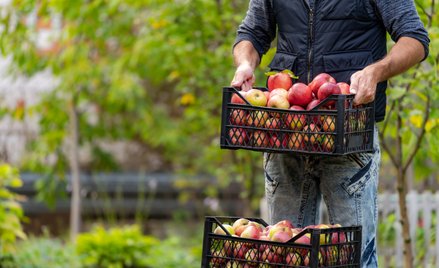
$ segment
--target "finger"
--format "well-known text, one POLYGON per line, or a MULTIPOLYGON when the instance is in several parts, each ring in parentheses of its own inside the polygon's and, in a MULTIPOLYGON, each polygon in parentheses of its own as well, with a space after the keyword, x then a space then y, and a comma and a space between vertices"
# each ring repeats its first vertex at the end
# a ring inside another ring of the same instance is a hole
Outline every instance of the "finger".
POLYGON ((248 91, 252 88, 252 84, 248 81, 246 81, 242 84, 241 89, 244 91, 248 91))

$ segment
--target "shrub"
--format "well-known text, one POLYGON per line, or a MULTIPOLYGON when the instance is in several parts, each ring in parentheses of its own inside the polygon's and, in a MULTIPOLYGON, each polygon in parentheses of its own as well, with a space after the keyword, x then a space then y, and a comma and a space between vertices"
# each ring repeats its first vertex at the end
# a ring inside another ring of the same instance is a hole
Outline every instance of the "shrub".
POLYGON ((144 236, 137 225, 120 228, 112 228, 107 230, 101 226, 96 227, 89 233, 80 234, 77 239, 77 243, 76 250, 79 255, 81 263, 84 267, 96 268, 100 267, 111 268, 148 267, 145 261, 152 248, 160 243, 158 240, 150 236, 144 236))

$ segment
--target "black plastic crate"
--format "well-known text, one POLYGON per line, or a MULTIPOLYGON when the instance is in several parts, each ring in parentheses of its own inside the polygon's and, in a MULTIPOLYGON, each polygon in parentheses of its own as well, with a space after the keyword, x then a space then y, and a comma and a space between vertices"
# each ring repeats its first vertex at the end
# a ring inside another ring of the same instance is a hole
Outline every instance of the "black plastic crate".
MULTIPOLYGON (((242 97, 237 89, 230 87, 224 87, 223 93, 221 132, 221 149, 243 149, 266 152, 287 153, 294 152, 311 154, 340 155, 363 152, 373 152, 375 111, 374 102, 366 105, 353 106, 354 95, 331 95, 312 110, 289 110, 266 107, 252 106, 242 97), (231 103, 232 94, 237 94, 246 104, 231 103), (331 101, 334 109, 324 108, 331 101)), ((257 89, 267 91, 266 87, 257 89)))
MULTIPOLYGON (((361 251, 361 226, 328 228, 329 229, 305 229, 286 243, 249 239, 231 235, 224 229, 226 235, 215 234, 213 230, 222 224, 231 223, 239 218, 236 217, 205 217, 205 223, 203 243, 202 268, 213 267, 239 268, 243 267, 298 268, 308 267, 312 268, 321 267, 337 267, 341 268, 346 267, 360 267, 361 251), (309 244, 303 244, 295 242, 304 236, 308 236, 309 240, 309 244)), ((246 218, 259 223, 265 227, 268 224, 261 219, 255 218, 246 218)))

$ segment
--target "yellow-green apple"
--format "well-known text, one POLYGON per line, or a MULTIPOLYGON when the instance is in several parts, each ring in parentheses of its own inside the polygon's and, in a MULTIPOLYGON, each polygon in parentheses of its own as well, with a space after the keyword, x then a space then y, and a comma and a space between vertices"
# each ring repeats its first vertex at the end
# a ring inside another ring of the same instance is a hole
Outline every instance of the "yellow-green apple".
POLYGON ((323 151, 327 152, 331 152, 333 151, 335 147, 334 148, 335 143, 334 138, 332 135, 326 134, 322 134, 320 138, 321 141, 320 141, 323 151))
POLYGON ((296 266, 302 265, 302 257, 299 253, 295 252, 290 252, 286 255, 285 260, 286 264, 296 266))
POLYGON ((348 95, 350 94, 350 85, 344 82, 340 82, 336 84, 339 86, 339 87, 341 91, 341 94, 348 95))
POLYGON ((287 72, 280 72, 276 73, 266 73, 269 74, 269 75, 267 83, 267 88, 268 86, 269 91, 271 91, 277 88, 282 88, 287 90, 291 87, 293 82, 292 81, 291 76, 292 75, 287 72))
MULTIPOLYGON (((305 124, 306 119, 304 114, 301 114, 289 113, 286 115, 286 119, 285 119, 287 126, 294 130, 301 130, 305 124)), ((294 105, 290 107, 290 110, 297 111, 302 111, 306 110, 302 107, 297 105, 294 105)))
POLYGON ((257 130, 255 131, 253 131, 251 135, 252 139, 252 145, 259 147, 267 147, 269 144, 269 139, 265 131, 257 130))
POLYGON ((309 123, 311 124, 307 125, 303 128, 304 136, 304 142, 314 144, 317 140, 318 136, 318 132, 320 131, 319 127, 315 124, 313 123, 309 123))
POLYGON ((248 92, 242 91, 239 92, 240 94, 243 98, 241 98, 237 93, 233 93, 231 99, 231 103, 238 104, 246 104, 244 100, 245 97, 247 93, 248 92))
POLYGON ((263 91, 256 89, 253 88, 246 93, 246 99, 251 105, 256 106, 266 106, 267 104, 267 98, 263 91))
POLYGON ((247 134, 245 130, 241 128, 231 128, 229 131, 229 135, 231 143, 234 145, 244 145, 247 141, 247 134))
POLYGON ((312 91, 306 84, 300 83, 296 83, 289 89, 288 94, 288 100, 291 106, 294 105, 302 106, 303 107, 307 107, 308 103, 310 103, 313 99, 312 95, 312 91))
POLYGON ((326 73, 321 73, 315 77, 309 85, 314 95, 317 97, 318 91, 321 86, 322 85, 326 82, 329 82, 336 83, 336 81, 333 77, 326 73))
MULTIPOLYGON (((336 94, 341 94, 341 90, 339 86, 337 84, 329 82, 326 82, 319 88, 317 96, 320 101, 324 100, 325 99, 331 95, 336 94)), ((324 105, 329 106, 330 106, 334 104, 336 102, 334 101, 329 101, 324 105)))
POLYGON ((252 225, 248 225, 241 234, 240 237, 250 239, 259 239, 261 232, 257 227, 252 225))
POLYGON ((236 235, 240 236, 242 232, 247 226, 250 221, 251 220, 249 220, 245 218, 238 218, 232 225, 232 226, 234 230, 236 235))
POLYGON ((269 116, 268 112, 264 111, 252 111, 247 115, 247 119, 246 122, 248 126, 253 126, 260 127, 264 126, 269 116))
POLYGON ((228 224, 222 224, 223 229, 222 227, 221 229, 221 226, 217 226, 214 231, 214 234, 221 235, 227 235, 225 231, 223 230, 226 229, 229 234, 232 235, 234 234, 234 230, 232 226, 228 224))
POLYGON ((283 96, 279 94, 277 95, 271 96, 267 104, 267 107, 282 109, 289 109, 290 107, 290 105, 288 99, 283 96))
POLYGON ((247 117, 247 112, 244 110, 240 109, 236 109, 231 112, 230 119, 230 123, 234 125, 246 125, 247 117))

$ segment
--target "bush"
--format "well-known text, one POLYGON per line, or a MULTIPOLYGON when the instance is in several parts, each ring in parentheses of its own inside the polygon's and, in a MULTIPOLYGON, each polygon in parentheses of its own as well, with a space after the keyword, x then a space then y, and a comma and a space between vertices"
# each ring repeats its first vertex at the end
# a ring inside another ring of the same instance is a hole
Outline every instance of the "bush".
POLYGON ((77 239, 77 245, 76 249, 83 267, 98 268, 98 267, 113 268, 147 267, 146 259, 152 248, 158 245, 160 241, 150 236, 144 236, 137 225, 120 228, 112 228, 108 230, 100 226, 96 227, 89 233, 80 234, 77 239))
POLYGON ((13 255, 13 261, 6 264, 0 267, 9 268, 63 268, 80 267, 78 259, 73 246, 69 244, 65 244, 61 241, 57 239, 45 238, 35 238, 24 241, 17 244, 20 250, 13 255))
POLYGON ((18 171, 6 164, 0 164, 0 266, 3 262, 5 255, 14 253, 15 249, 15 243, 17 238, 26 239, 26 236, 22 229, 21 221, 25 218, 20 204, 17 202, 20 200, 20 196, 10 191, 9 188, 18 188, 22 186, 22 182, 19 177, 18 171))

